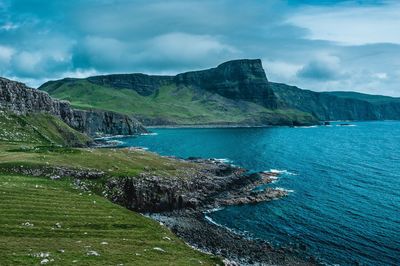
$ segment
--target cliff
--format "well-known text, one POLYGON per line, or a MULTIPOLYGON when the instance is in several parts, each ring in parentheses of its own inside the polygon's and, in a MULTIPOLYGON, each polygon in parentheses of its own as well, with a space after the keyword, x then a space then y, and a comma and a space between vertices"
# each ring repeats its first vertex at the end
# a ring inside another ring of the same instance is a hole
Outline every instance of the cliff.
POLYGON ((272 125, 290 125, 297 124, 307 125, 319 123, 316 119, 307 113, 291 109, 277 109, 278 101, 270 87, 260 60, 243 59, 230 61, 213 68, 205 70, 188 72, 172 76, 163 76, 139 74, 117 74, 89 77, 85 79, 77 79, 69 78, 47 82, 38 88, 47 92, 54 97, 70 101, 77 108, 93 108, 118 112, 132 115, 145 125, 153 126, 166 125, 238 125, 249 126, 272 125))
POLYGON ((4 78, 0 78, 0 108, 19 115, 25 115, 35 113, 43 113, 52 115, 59 118, 72 128, 92 136, 108 134, 113 135, 129 135, 137 133, 146 132, 145 128, 136 120, 126 115, 122 115, 117 113, 107 111, 87 110, 79 110, 71 108, 70 103, 66 101, 61 101, 53 99, 45 92, 30 88, 21 83, 9 80, 4 78))
POLYGON ((284 84, 269 82, 264 71, 261 60, 243 59, 225 62, 214 68, 204 70, 187 72, 173 76, 163 76, 140 74, 120 74, 96 76, 85 79, 73 79, 69 78, 45 83, 39 89, 46 91, 55 97, 71 101, 74 106, 81 107, 89 107, 125 113, 133 116, 147 125, 242 125, 246 126, 279 125, 305 125, 316 124, 320 121, 329 120, 369 120, 400 119, 400 101, 394 101, 389 97, 360 94, 322 93, 305 90, 284 84))
POLYGON ((270 82, 270 86, 274 92, 278 99, 278 106, 285 108, 294 108, 311 114, 320 120, 395 120, 400 120, 400 101, 396 101, 394 98, 383 96, 377 96, 357 93, 358 97, 343 96, 342 92, 337 94, 342 96, 336 96, 335 93, 324 93, 301 89, 297 87, 279 83, 274 83, 270 82), (383 97, 387 100, 385 101, 376 101, 383 97))
POLYGON ((205 70, 188 72, 172 76, 165 76, 138 74, 119 74, 89 77, 87 80, 97 85, 135 90, 139 95, 148 96, 157 91, 160 87, 168 85, 173 85, 177 87, 184 86, 189 86, 215 93, 227 98, 235 100, 240 100, 257 103, 267 108, 274 109, 277 107, 276 97, 268 85, 268 81, 262 66, 261 60, 242 59, 230 61, 221 64, 215 68, 205 70))

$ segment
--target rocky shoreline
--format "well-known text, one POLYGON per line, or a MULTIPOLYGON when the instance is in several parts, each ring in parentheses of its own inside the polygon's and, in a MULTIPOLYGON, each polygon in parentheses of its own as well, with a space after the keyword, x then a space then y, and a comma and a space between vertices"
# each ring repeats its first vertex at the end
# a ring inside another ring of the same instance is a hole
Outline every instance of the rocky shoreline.
POLYGON ((297 254, 292 250, 281 248, 274 248, 268 242, 258 239, 254 239, 240 234, 207 220, 205 213, 186 210, 166 213, 158 213, 148 214, 148 216, 156 220, 169 228, 174 233, 181 238, 193 248, 225 258, 225 265, 318 265, 316 261, 312 258, 306 259, 297 254))
POLYGON ((21 165, 17 166, 4 167, 3 171, 33 176, 46 176, 52 179, 59 179, 65 177, 73 177, 75 181, 75 186, 82 189, 91 191, 95 190, 111 201, 127 208, 144 214, 164 224, 189 245, 199 250, 221 256, 226 258, 226 265, 316 265, 315 260, 302 258, 289 249, 276 249, 264 241, 248 238, 207 220, 206 213, 213 209, 227 206, 247 204, 255 204, 276 199, 287 196, 288 192, 279 189, 275 189, 265 186, 278 178, 278 174, 273 172, 250 173, 244 169, 215 159, 190 158, 186 159, 172 158, 185 164, 189 163, 190 167, 183 167, 176 176, 165 176, 151 172, 143 172, 139 176, 113 177, 102 171, 83 169, 71 169, 64 167, 55 167, 45 166, 32 169, 28 166, 21 165), (106 182, 101 186, 100 191, 91 186, 98 179, 102 179, 106 182))
POLYGON ((110 200, 133 210, 141 212, 165 225, 191 246, 204 252, 215 254, 226 258, 226 265, 317 265, 316 261, 311 258, 304 259, 290 249, 276 249, 265 241, 249 238, 217 225, 206 219, 206 214, 209 210, 226 206, 246 204, 254 204, 272 200, 287 196, 287 192, 283 190, 261 187, 276 180, 278 174, 270 172, 248 173, 245 169, 228 164, 215 159, 188 158, 184 161, 196 164, 200 168, 187 173, 187 178, 183 180, 179 178, 173 179, 154 176, 142 176, 138 179, 127 178, 109 181, 105 194, 110 200))

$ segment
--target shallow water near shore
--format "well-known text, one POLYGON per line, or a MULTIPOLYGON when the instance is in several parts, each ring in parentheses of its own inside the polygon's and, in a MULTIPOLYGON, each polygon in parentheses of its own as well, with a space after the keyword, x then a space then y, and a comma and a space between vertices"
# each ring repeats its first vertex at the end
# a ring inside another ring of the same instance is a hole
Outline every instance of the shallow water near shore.
POLYGON ((352 265, 358 263, 364 265, 400 265, 400 122, 385 121, 383 122, 352 122, 352 126, 340 126, 337 122, 328 127, 292 128, 279 127, 267 128, 191 128, 151 129, 158 134, 119 139, 126 146, 145 147, 152 151, 162 154, 186 158, 190 156, 220 158, 253 171, 280 171, 280 176, 270 187, 278 187, 292 191, 287 198, 259 204, 230 207, 208 214, 212 220, 231 229, 264 239, 277 246, 290 247, 304 254, 314 256, 329 264, 352 265))

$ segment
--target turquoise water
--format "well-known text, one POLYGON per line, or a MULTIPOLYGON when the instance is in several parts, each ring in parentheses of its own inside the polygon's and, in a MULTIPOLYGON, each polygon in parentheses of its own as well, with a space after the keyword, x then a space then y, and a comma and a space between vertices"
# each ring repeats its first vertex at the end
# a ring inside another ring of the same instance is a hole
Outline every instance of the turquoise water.
POLYGON ((360 122, 350 126, 341 126, 302 128, 242 128, 220 129, 153 129, 158 135, 153 135, 122 139, 128 146, 141 146, 164 155, 173 155, 181 157, 197 156, 230 159, 232 163, 254 171, 264 171, 274 169, 283 171, 278 181, 270 186, 283 188, 292 191, 288 197, 279 200, 253 205, 227 208, 209 215, 215 222, 251 236, 264 239, 277 246, 286 246, 317 257, 330 264, 351 265, 355 264, 368 265, 400 265, 400 122, 360 122))

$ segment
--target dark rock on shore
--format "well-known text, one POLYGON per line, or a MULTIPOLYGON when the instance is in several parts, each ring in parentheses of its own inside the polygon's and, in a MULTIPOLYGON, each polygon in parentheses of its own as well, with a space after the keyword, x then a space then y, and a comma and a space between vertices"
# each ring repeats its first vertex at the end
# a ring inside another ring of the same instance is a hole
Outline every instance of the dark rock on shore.
POLYGON ((273 247, 267 242, 257 239, 253 239, 238 234, 227 229, 209 222, 205 218, 204 214, 200 212, 183 211, 185 210, 167 213, 155 214, 149 216, 162 223, 171 229, 177 235, 196 248, 216 255, 219 255, 235 263, 234 265, 318 265, 312 258, 301 258, 296 254, 283 248, 277 249, 273 247))
POLYGON ((288 195, 285 191, 270 188, 254 191, 254 188, 272 181, 273 179, 265 173, 261 174, 247 174, 245 169, 240 168, 211 159, 206 160, 202 159, 194 159, 189 160, 201 166, 188 173, 186 178, 178 177, 164 177, 143 173, 138 177, 113 178, 108 181, 104 194, 113 201, 130 209, 142 212, 162 212, 183 209, 204 210, 221 206, 255 203, 267 201, 288 195))

